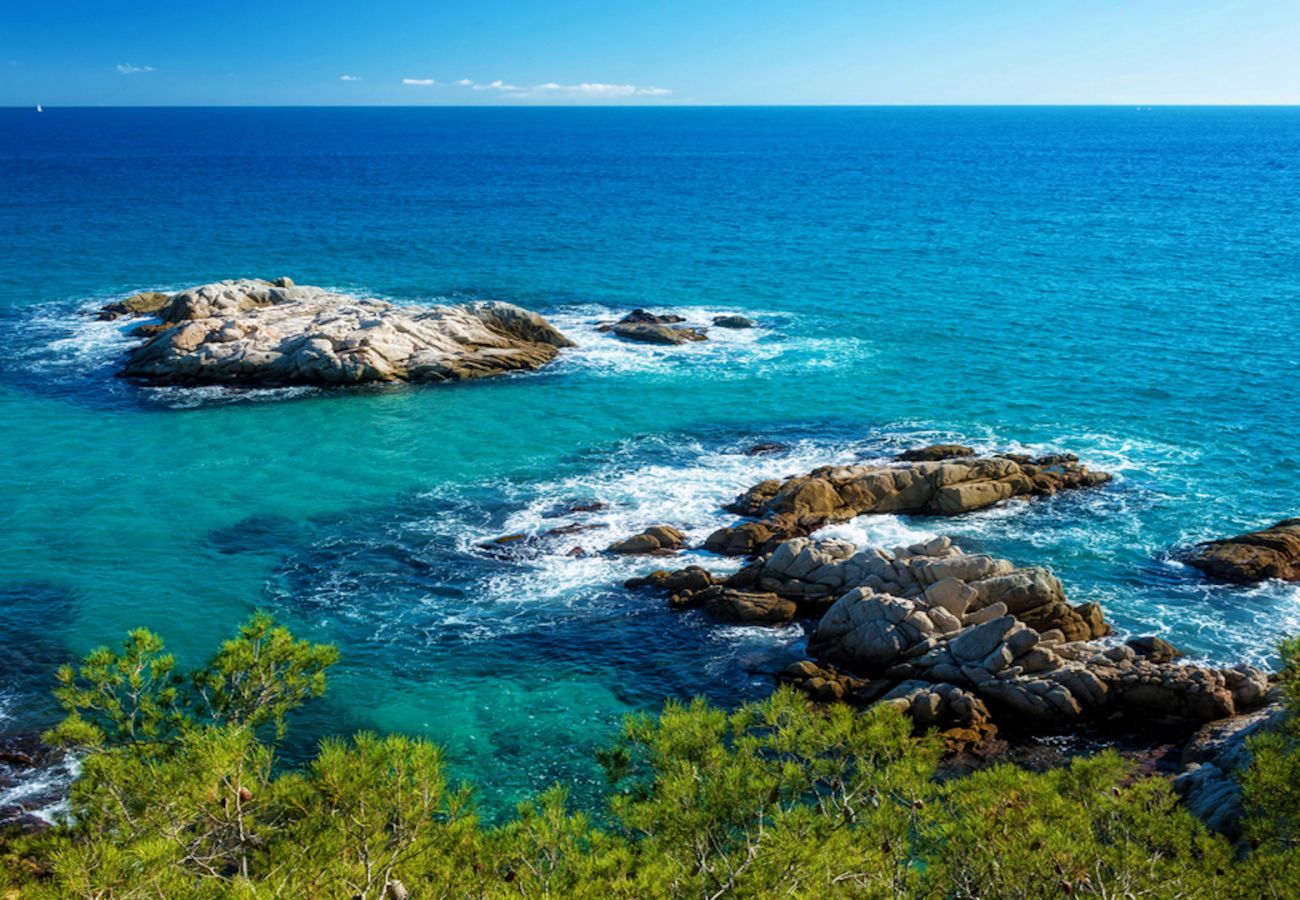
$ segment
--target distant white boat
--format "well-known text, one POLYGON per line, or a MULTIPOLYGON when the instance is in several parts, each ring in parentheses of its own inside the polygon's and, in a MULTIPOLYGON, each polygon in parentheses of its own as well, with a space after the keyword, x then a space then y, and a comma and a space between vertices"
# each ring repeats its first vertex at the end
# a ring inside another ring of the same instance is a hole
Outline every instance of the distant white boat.
POLYGON ((43 112, 43 107, 39 104, 37 104, 35 110, 38 114, 39 113, 43 112))

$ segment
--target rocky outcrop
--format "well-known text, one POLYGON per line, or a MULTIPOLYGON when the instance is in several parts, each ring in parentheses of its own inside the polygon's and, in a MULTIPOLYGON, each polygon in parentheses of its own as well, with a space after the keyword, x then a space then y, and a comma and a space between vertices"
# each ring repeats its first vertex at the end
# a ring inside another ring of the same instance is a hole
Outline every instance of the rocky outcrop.
MULTIPOLYGON (((761 482, 740 495, 726 509, 739 515, 761 520, 770 534, 760 544, 750 522, 717 530, 706 542, 706 548, 722 553, 753 553, 772 548, 772 540, 807 534, 824 524, 845 521, 866 513, 954 515, 993 505, 1013 497, 1049 496, 1062 490, 1097 486, 1110 480, 1108 473, 1091 471, 1070 454, 1033 458, 1013 455, 906 462, 888 465, 823 467, 804 475, 761 482)), ((958 452, 949 446, 944 452, 958 452)))
POLYGON ((707 340, 707 335, 703 330, 678 324, 686 321, 683 317, 675 315, 656 315, 642 309, 636 309, 615 323, 598 326, 597 331, 610 332, 623 339, 641 342, 672 345, 707 340))
POLYGON ((1203 821, 1209 828, 1235 840, 1241 837, 1241 822, 1243 815, 1242 792, 1239 776, 1250 765, 1251 755, 1248 742, 1252 737, 1280 729, 1287 715, 1279 703, 1257 711, 1206 725, 1185 746, 1181 761, 1183 768, 1173 782, 1187 809, 1203 821))
POLYGON ((116 301, 101 308, 98 312, 96 317, 100 320, 110 321, 126 316, 143 316, 152 315, 156 313, 170 302, 172 295, 158 292, 145 292, 136 294, 122 300, 116 301))
POLYGON ((402 307, 383 301, 358 299, 315 287, 295 286, 287 278, 275 283, 247 279, 210 284, 177 293, 156 312, 167 327, 129 354, 122 375, 158 383, 257 385, 332 385, 395 381, 428 382, 467 380, 542 366, 572 343, 539 315, 510 304, 491 301, 454 306, 402 307))
POLYGON ((872 567, 863 584, 842 595, 822 618, 808 645, 811 653, 862 676, 952 684, 975 694, 992 710, 1026 725, 1058 727, 1125 712, 1149 722, 1195 725, 1225 717, 1263 702, 1268 685, 1265 674, 1250 667, 1216 670, 1145 658, 1128 646, 1106 646, 1093 640, 1109 631, 1096 604, 1068 605, 1058 580, 1044 568, 1024 568, 984 555, 952 554, 946 545, 934 556, 912 553, 901 558, 876 551, 850 557, 872 567))
POLYGON ((1199 545, 1185 558, 1189 564, 1216 578, 1238 583, 1255 583, 1272 579, 1300 581, 1300 518, 1284 520, 1269 528, 1229 538, 1211 541, 1199 545))
POLYGON ((608 552, 619 554, 649 554, 673 552, 684 547, 686 537, 682 532, 670 525, 656 525, 646 529, 642 532, 608 546, 608 552))

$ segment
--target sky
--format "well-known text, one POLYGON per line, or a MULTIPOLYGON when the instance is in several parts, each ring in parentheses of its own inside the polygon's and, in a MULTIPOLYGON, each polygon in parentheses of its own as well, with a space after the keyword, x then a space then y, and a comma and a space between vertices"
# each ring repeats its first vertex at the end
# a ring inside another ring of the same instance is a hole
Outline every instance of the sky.
POLYGON ((655 2, 560 0, 369 0, 191 0, 0 0, 0 106, 145 105, 942 104, 1300 104, 1300 0, 856 0, 662 0, 655 2))

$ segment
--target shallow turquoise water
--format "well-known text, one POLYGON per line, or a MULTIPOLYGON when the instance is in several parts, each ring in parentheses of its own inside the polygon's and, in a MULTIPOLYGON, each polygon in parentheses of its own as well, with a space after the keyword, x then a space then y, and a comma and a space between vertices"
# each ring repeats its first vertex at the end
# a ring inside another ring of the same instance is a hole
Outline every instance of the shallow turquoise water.
POLYGON ((701 537, 729 519, 717 507, 753 481, 831 461, 879 458, 911 444, 954 438, 988 449, 1067 449, 1121 476, 1110 488, 943 521, 878 516, 838 531, 885 545, 941 531, 1027 564, 1050 563, 1076 601, 1099 600, 1126 632, 1159 632, 1206 661, 1266 660, 1277 636, 1300 627, 1300 592, 1281 584, 1245 589, 1205 582, 1169 556, 1187 543, 1296 515, 1296 331, 1300 321, 1300 109, 1143 109, 372 110, 0 110, 0 466, 6 551, 0 558, 0 667, 12 729, 36 728, 52 714, 44 693, 53 664, 143 623, 193 661, 259 606, 345 652, 329 698, 300 724, 302 738, 366 727, 420 732, 448 744, 458 774, 477 779, 491 810, 564 777, 596 790, 590 751, 608 738, 623 713, 700 692, 726 703, 767 693, 772 672, 801 652, 801 631, 718 627, 618 586, 652 564, 563 555, 665 520, 701 537), (281 276, 414 303, 490 295, 544 312, 580 343, 547 371, 477 385, 331 392, 144 389, 112 378, 124 327, 80 315, 116 296, 234 276, 281 276), (705 323, 716 312, 744 312, 761 327, 670 350, 622 344, 592 326, 635 305, 674 311, 705 323), (604 527, 545 540, 520 558, 496 559, 475 546, 492 536, 574 524, 604 527), (788 444, 782 453, 749 457, 743 449, 759 440, 788 444), (609 505, 594 514, 566 510, 594 499, 609 505))

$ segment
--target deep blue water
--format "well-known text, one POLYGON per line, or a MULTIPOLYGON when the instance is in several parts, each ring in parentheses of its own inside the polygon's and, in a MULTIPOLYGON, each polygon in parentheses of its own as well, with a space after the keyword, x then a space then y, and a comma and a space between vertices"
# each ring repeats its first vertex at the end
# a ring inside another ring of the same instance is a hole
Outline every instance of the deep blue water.
POLYGON ((49 722, 48 675, 54 664, 143 624, 160 631, 186 660, 195 662, 253 608, 267 607, 305 634, 338 642, 345 656, 328 699, 298 723, 301 739, 364 728, 412 730, 447 744, 458 775, 476 778, 493 810, 564 777, 589 797, 598 780, 590 755, 626 712, 700 692, 727 704, 768 692, 771 673, 801 652, 801 630, 721 628, 618 586, 653 563, 564 555, 665 520, 700 538, 729 519, 717 507, 750 482, 831 461, 879 458, 916 443, 952 438, 990 449, 1067 449, 1121 477, 1106 489, 944 521, 880 516, 838 530, 879 545, 942 531, 1025 564, 1051 564, 1075 601, 1098 600, 1127 633, 1161 633, 1205 661, 1267 660, 1276 637, 1300 628, 1300 592, 1279 584, 1250 589, 1207 583, 1170 557, 1180 546, 1296 514, 1300 300, 1300 109, 104 109, 0 110, 0 573, 0 672, 11 730, 49 722), (112 378, 127 326, 92 322, 81 311, 142 289, 176 289, 230 276, 279 277, 416 303, 493 296, 543 311, 580 344, 546 371, 477 385, 320 393, 145 389, 112 378), (591 326, 636 305, 707 321, 715 312, 744 312, 761 327, 673 350, 624 345, 591 326), (545 539, 517 558, 499 559, 476 546, 494 535, 577 524, 604 527, 545 539), (748 457, 742 449, 760 439, 788 444, 780 454, 748 457), (571 514, 569 506, 599 500, 606 510, 571 514))

